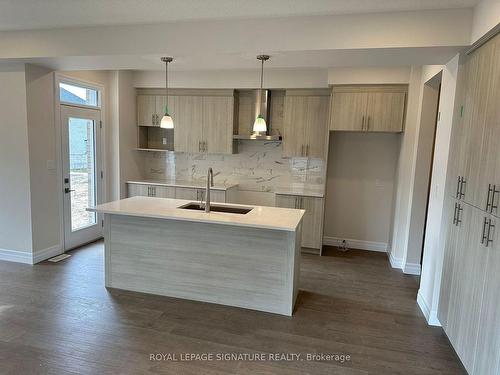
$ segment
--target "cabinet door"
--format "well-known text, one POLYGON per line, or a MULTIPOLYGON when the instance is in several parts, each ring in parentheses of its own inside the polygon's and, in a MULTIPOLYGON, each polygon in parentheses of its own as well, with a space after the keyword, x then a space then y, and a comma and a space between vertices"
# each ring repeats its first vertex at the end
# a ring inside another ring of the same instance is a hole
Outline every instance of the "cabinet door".
POLYGON ((317 249, 321 250, 322 246, 323 213, 324 206, 322 198, 308 197, 299 197, 300 203, 300 207, 306 211, 303 218, 302 235, 302 247, 317 249))
POLYGON ((485 257, 487 251, 487 264, 484 270, 485 275, 485 279, 480 316, 478 320, 480 321, 477 343, 473 374, 498 374, 500 370, 498 366, 500 358, 500 300, 499 296, 500 284, 500 238, 499 234, 500 230, 500 220, 492 218, 494 227, 491 228, 490 237, 493 241, 490 247, 485 249, 485 257))
POLYGON ((174 130, 174 147, 175 151, 186 152, 201 152, 202 132, 202 119, 203 101, 201 96, 178 96, 169 98, 169 108, 172 107, 173 109, 174 130))
POLYGON ((283 139, 283 156, 288 157, 299 156, 305 156, 306 147, 307 143, 306 138, 306 132, 308 119, 307 112, 307 99, 303 96, 285 96, 284 105, 284 116, 283 139))
POLYGON ((277 207, 286 208, 290 208, 294 209, 298 208, 298 198, 297 196, 283 195, 279 194, 281 195, 276 195, 275 200, 275 206, 277 207))
POLYGON ((137 126, 159 126, 159 121, 157 124, 156 111, 156 97, 152 95, 137 95, 137 126))
POLYGON ((305 133, 306 131, 306 156, 314 158, 325 158, 328 141, 328 119, 329 113, 330 97, 326 96, 310 96, 305 99, 306 101, 307 119, 305 133))
POLYGON ((446 197, 444 212, 444 216, 448 219, 446 227, 446 240, 445 245, 440 292, 440 296, 438 310, 438 318, 444 330, 447 331, 448 327, 448 316, 450 309, 450 296, 454 278, 459 276, 454 273, 454 268, 456 252, 458 231, 460 227, 454 224, 457 212, 458 204, 462 204, 456 200, 448 197, 446 197))
POLYGON ((462 224, 465 224, 458 238, 457 252, 455 257, 454 278, 450 300, 450 310, 447 333, 456 351, 468 372, 472 373, 479 326, 479 320, 485 276, 485 271, 487 263, 487 252, 481 242, 481 238, 484 220, 484 213, 479 210, 468 205, 464 205, 462 224))
POLYGON ((155 195, 156 197, 167 198, 175 198, 175 189, 174 187, 166 186, 156 186, 155 191, 155 195))
POLYGON ((233 130, 234 124, 233 120, 234 110, 234 97, 224 96, 205 96, 203 99, 203 139, 206 152, 211 153, 231 154, 233 147, 233 130))
POLYGON ((488 183, 492 183, 492 177, 494 173, 496 159, 492 156, 497 153, 498 146, 496 140, 489 139, 494 133, 494 129, 500 125, 494 123, 491 114, 495 112, 498 102, 494 102, 498 88, 491 86, 493 77, 495 44, 491 40, 471 55, 467 63, 469 70, 465 105, 464 109, 465 113, 464 126, 466 133, 467 148, 465 150, 466 155, 464 175, 466 179, 466 188, 464 201, 486 210, 486 200, 488 189, 488 183))
POLYGON ((128 197, 141 196, 148 196, 148 185, 140 184, 133 184, 129 183, 130 184, 127 184, 128 193, 127 191, 128 197))
POLYGON ((330 130, 343 131, 363 131, 365 127, 367 105, 368 99, 368 92, 337 92, 333 91, 332 98, 330 124, 330 130))
POLYGON ((365 126, 365 131, 380 132, 403 132, 403 124, 406 94, 403 92, 368 92, 367 109, 367 116, 365 126))
POLYGON ((196 188, 184 188, 176 187, 175 190, 175 198, 178 199, 182 199, 195 201, 199 199, 198 193, 196 188))

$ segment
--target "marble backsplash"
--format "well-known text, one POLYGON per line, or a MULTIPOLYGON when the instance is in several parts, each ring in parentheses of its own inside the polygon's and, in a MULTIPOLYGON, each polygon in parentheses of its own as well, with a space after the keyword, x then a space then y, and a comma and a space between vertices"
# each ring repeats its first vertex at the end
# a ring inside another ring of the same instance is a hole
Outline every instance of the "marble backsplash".
POLYGON ((290 189, 303 189, 324 190, 326 171, 326 163, 321 159, 314 159, 297 157, 289 158, 282 157, 282 144, 277 142, 245 141, 241 140, 238 145, 238 153, 230 155, 168 152, 167 153, 149 152, 142 154, 143 170, 145 179, 167 180, 175 179, 182 180, 205 181, 208 167, 213 167, 215 183, 239 183, 239 190, 265 192, 271 192, 290 189))

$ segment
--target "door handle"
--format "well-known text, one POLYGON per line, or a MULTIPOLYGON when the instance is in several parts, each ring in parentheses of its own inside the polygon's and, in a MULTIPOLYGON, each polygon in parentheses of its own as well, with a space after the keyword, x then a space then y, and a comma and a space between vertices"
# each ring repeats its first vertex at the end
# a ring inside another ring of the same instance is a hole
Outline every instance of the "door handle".
POLYGON ((72 189, 71 189, 67 187, 64 189, 65 194, 66 193, 67 194, 76 190, 72 189))

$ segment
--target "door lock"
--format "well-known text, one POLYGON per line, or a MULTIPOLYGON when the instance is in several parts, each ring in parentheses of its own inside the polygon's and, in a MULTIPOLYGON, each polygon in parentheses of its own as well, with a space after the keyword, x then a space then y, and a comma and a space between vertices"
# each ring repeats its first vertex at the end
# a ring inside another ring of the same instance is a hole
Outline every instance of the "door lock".
POLYGON ((66 187, 64 191, 67 195, 69 193, 75 191, 74 189, 69 189, 71 188, 66 187))

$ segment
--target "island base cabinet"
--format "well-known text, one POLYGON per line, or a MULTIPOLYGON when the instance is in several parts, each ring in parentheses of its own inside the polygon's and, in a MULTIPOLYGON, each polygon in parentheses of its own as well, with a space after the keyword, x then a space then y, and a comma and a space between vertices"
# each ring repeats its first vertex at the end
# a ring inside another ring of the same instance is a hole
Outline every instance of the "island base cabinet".
POLYGON ((276 207, 303 209, 306 211, 304 215, 302 229, 302 251, 308 253, 313 253, 321 255, 322 245, 323 219, 324 215, 324 199, 317 197, 296 196, 292 195, 278 194, 276 196, 276 207))
POLYGON ((239 307, 291 316, 298 291, 300 259, 301 223, 294 231, 265 229, 232 225, 106 214, 104 231, 105 243, 105 283, 108 287, 239 307))

